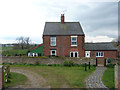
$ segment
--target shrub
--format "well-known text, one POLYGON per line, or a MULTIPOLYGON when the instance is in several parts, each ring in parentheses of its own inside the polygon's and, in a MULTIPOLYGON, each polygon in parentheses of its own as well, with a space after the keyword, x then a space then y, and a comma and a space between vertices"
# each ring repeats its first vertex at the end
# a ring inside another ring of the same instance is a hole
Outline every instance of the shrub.
POLYGON ((64 61, 63 64, 65 66, 70 66, 68 67, 73 66, 73 61, 71 60, 67 61, 64 61))
POLYGON ((35 65, 39 65, 39 62, 37 61, 36 60, 35 65))
POLYGON ((112 61, 109 59, 108 58, 107 63, 110 63, 112 61))
POLYGON ((114 68, 115 64, 110 64, 106 65, 107 66, 105 67, 114 68))

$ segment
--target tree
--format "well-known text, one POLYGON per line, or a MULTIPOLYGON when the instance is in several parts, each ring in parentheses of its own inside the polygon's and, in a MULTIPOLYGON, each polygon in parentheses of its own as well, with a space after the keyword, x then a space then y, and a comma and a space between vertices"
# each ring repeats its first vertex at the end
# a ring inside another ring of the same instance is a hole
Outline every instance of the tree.
POLYGON ((21 36, 22 37, 17 37, 16 39, 17 43, 15 47, 18 47, 18 49, 29 49, 31 40, 30 39, 29 37, 25 37, 21 36))

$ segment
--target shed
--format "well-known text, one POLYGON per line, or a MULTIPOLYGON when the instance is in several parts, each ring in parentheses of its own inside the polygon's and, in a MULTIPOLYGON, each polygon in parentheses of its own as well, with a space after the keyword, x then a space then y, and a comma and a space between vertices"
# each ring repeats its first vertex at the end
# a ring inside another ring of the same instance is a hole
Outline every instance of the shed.
POLYGON ((43 44, 41 44, 33 48, 28 52, 28 56, 30 57, 43 56, 43 44))

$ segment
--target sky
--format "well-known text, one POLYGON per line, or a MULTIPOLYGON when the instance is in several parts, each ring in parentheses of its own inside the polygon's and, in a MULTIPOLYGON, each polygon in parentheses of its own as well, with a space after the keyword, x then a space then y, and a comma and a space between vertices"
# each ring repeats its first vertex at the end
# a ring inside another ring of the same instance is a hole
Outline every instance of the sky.
POLYGON ((0 43, 4 43, 2 44, 9 43, 14 43, 16 42, 16 38, 21 36, 26 37, 30 37, 30 38, 33 44, 34 43, 39 44, 43 42, 42 40, 42 36, 44 28, 45 22, 60 22, 60 17, 63 12, 65 15, 65 22, 80 22, 81 25, 85 34, 85 42, 109 42, 116 38, 118 38, 118 2, 113 2, 113 0, 110 0, 110 2, 106 1, 107 2, 98 2, 94 1, 90 2, 90 0, 85 1, 85 2, 78 0, 0 0, 0 43))

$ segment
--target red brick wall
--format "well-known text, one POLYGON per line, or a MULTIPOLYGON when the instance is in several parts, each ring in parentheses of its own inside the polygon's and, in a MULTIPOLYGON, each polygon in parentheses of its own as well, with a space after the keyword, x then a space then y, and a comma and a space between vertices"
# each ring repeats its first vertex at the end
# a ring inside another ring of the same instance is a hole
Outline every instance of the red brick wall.
POLYGON ((80 36, 80 34, 77 38, 77 46, 75 47, 71 47, 71 36, 56 36, 56 47, 51 47, 50 44, 50 36, 43 36, 43 52, 44 56, 46 56, 50 55, 50 49, 56 49, 56 52, 57 56, 63 56, 61 57, 70 56, 70 51, 78 51, 79 53, 79 57, 84 57, 85 56, 84 43, 84 36, 80 36))
MULTIPOLYGON (((102 58, 116 58, 117 56, 117 51, 91 51, 90 53, 90 57, 95 58, 96 58, 96 52, 104 52, 104 57, 102 58)), ((102 57, 97 57, 100 58, 102 57)))

